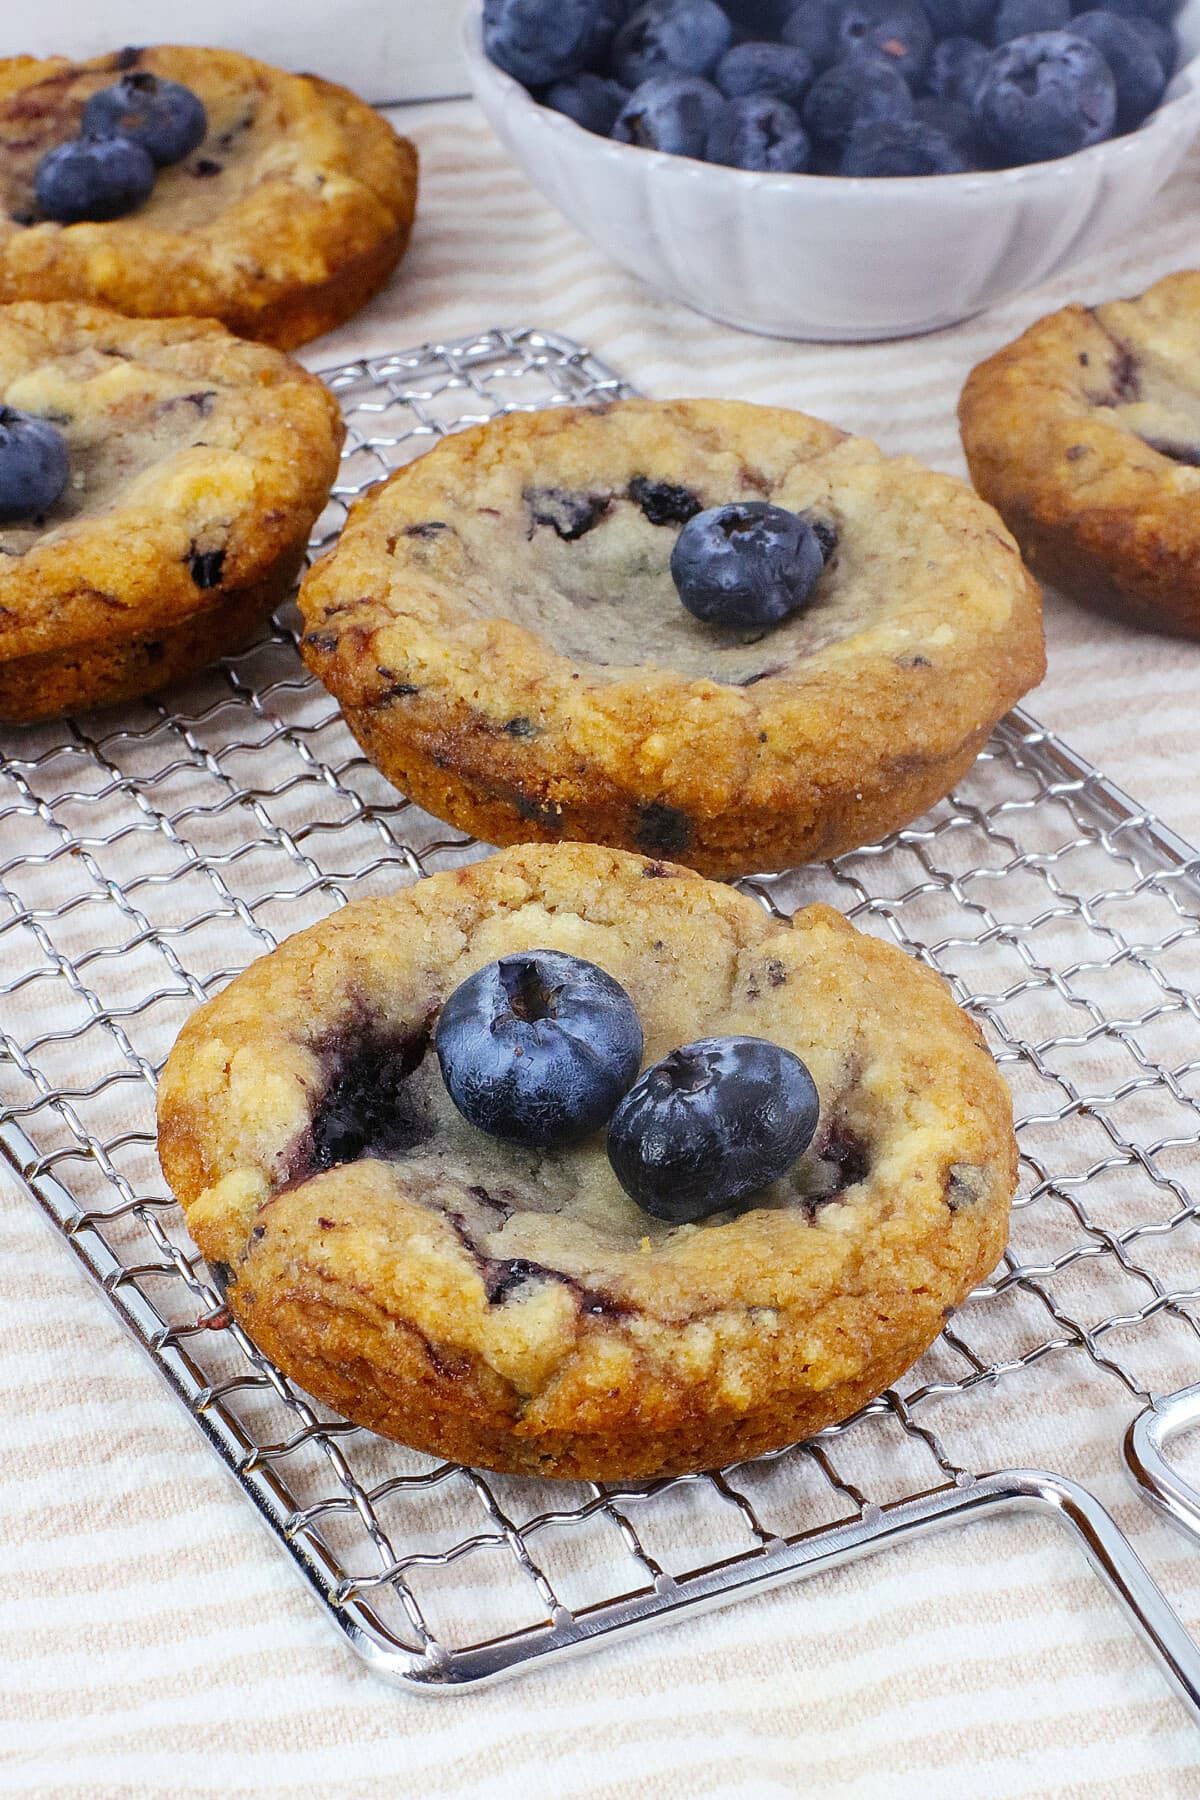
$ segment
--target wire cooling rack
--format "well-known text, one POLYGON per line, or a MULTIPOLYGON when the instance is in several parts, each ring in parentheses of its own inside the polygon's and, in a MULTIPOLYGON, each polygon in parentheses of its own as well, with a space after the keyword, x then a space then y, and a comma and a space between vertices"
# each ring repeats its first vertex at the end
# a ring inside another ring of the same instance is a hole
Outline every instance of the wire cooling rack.
MULTIPOLYGON (((939 1524, 1021 1505, 1047 1509, 1070 1526, 1193 1706, 1200 1705, 1200 1658, 1118 1527, 1083 1485, 1131 1427, 1129 1457, 1148 1494, 1181 1523, 1200 1523, 1200 1502, 1162 1456, 1169 1432, 1200 1417, 1197 1394, 1178 1395, 1200 1352, 1200 1238, 1188 1181, 1200 1139, 1200 866, 1197 855, 1021 712, 1006 720, 958 791, 912 828, 833 863, 741 884, 779 914, 821 897, 938 968, 981 1022, 1016 1096, 1023 1177, 1006 1258, 897 1389, 807 1445, 705 1476, 624 1487, 517 1480, 444 1465, 351 1427, 293 1388, 230 1320, 158 1172, 152 1116, 156 1073, 189 1011, 282 937, 345 903, 482 852, 405 801, 362 758, 330 699, 301 667, 290 605, 255 645, 158 700, 57 725, 0 731, 0 1148, 161 1371, 359 1652, 391 1678, 434 1689, 457 1687, 858 1556, 939 1524)), ((447 431, 515 409, 584 402, 627 391, 614 373, 565 339, 527 329, 419 349, 328 371, 349 425, 341 476, 314 543, 328 543, 357 493, 447 431)))

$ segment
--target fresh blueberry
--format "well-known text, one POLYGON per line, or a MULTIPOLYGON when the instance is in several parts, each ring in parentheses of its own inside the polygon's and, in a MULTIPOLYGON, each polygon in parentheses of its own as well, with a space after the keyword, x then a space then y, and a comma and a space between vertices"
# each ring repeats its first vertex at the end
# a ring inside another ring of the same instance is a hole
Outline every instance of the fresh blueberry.
POLYGON ((188 87, 142 70, 124 74, 116 84, 92 94, 84 105, 80 133, 98 137, 125 137, 141 145, 159 166, 179 162, 199 146, 207 132, 207 115, 201 99, 188 87))
POLYGON ((1165 81, 1169 82, 1176 69, 1179 58, 1179 42, 1173 27, 1162 24, 1152 19, 1128 13, 1110 1, 1104 10, 1118 14, 1146 41, 1162 67, 1165 81))
POLYGON ((1011 165, 1043 161, 1071 154, 1110 136, 1116 116, 1116 90, 1113 77, 1099 51, 1086 40, 1066 32, 1048 32, 1017 39, 994 50, 977 98, 977 122, 986 147, 1011 165))
POLYGON ((699 77, 651 78, 635 89, 613 125, 611 134, 614 139, 642 147, 695 158, 704 158, 709 131, 726 103, 712 84, 699 77))
POLYGON ((837 31, 841 0, 800 0, 787 17, 781 36, 783 44, 801 49, 810 57, 815 70, 822 71, 837 60, 839 53, 837 31))
POLYGON ((1071 22, 1071 32, 1085 38, 1097 48, 1108 65, 1115 83, 1117 99, 1116 132, 1123 133, 1132 130, 1158 105, 1166 88, 1167 78, 1162 65, 1147 39, 1130 21, 1103 9, 1079 14, 1071 22))
POLYGON ((642 1032, 635 1005, 620 984, 594 964, 561 952, 542 949, 504 957, 483 967, 454 990, 445 1003, 435 1031, 435 1047, 445 1085, 456 1107, 472 1125, 489 1135, 531 1147, 549 1147, 578 1140, 603 1125, 636 1076, 642 1051, 642 1032))
POLYGON ((811 1142, 819 1120, 819 1096, 808 1069, 797 1056, 775 1044, 752 1036, 707 1038, 673 1051, 639 1078, 615 1110, 608 1132, 608 1157, 621 1186, 650 1216, 673 1223, 693 1222, 739 1204, 783 1176, 811 1142))
POLYGON ((616 35, 612 50, 612 71, 625 86, 634 87, 649 79, 679 75, 704 75, 713 69, 732 42, 732 24, 715 0, 648 0, 629 17, 616 35))
POLYGON ((81 137, 51 149, 40 159, 35 176, 35 191, 41 214, 64 224, 115 219, 131 212, 148 197, 154 186, 155 164, 143 146, 121 137, 101 138, 81 137))
POLYGON ((37 518, 46 512, 60 496, 68 480, 69 464, 67 445, 61 433, 49 421, 6 406, 0 406, 0 522, 6 523, 37 518))
POLYGON ((723 9, 731 20, 738 41, 754 41, 778 38, 795 0, 722 0, 723 9))
POLYGON ((981 43, 969 37, 954 35, 942 39, 934 46, 927 74, 927 85, 931 94, 943 100, 960 101, 971 107, 989 64, 989 52, 981 43))
POLYGON ((807 519, 769 503, 749 500, 712 508, 696 515, 681 529, 672 551, 669 568, 681 601, 688 611, 705 623, 734 628, 772 626, 806 605, 825 566, 821 543, 807 519))
POLYGON ((908 83, 895 67, 863 54, 837 63, 817 78, 806 101, 802 120, 814 138, 834 150, 843 147, 853 130, 862 125, 912 117, 913 99, 908 83))
POLYGON ((1000 0, 992 26, 992 43, 998 45, 1027 35, 1064 30, 1070 20, 1070 0, 1000 0))
POLYGON ((709 161, 743 169, 783 173, 802 172, 808 165, 810 144, 797 112, 782 100, 747 97, 728 102, 715 119, 706 142, 706 156, 709 161))
MULTIPOLYGON (((1108 0, 1105 9, 1131 18, 1145 18, 1162 25, 1170 25, 1180 9, 1180 0, 1108 0)), ((1090 0, 1075 0, 1075 9, 1081 12, 1094 10, 1090 0)))
POLYGON ((861 127, 852 133, 842 156, 840 171, 844 176, 864 178, 890 178, 961 173, 969 167, 968 157, 943 133, 915 117, 908 120, 882 122, 861 127))
POLYGON ((769 43, 745 42, 728 51, 717 66, 713 79, 720 91, 731 99, 749 98, 778 100, 795 109, 799 109, 813 80, 814 66, 811 57, 800 47, 769 43))
POLYGON ((486 55, 495 64, 529 87, 541 87, 580 71, 595 52, 605 21, 597 0, 483 0, 483 44, 486 55))
POLYGON ((563 114, 585 129, 601 136, 608 135, 629 96, 627 90, 614 80, 593 73, 583 72, 552 84, 541 97, 545 105, 563 114))
POLYGON ((917 98, 914 105, 914 119, 946 139, 968 166, 977 160, 974 122, 970 110, 964 102, 928 95, 917 98))
POLYGON ((933 46, 933 34, 927 18, 920 5, 904 0, 848 0, 841 10, 838 29, 839 45, 843 56, 871 53, 890 63, 910 82, 918 82, 923 75, 933 46))
POLYGON ((966 36, 990 42, 994 17, 998 0, 922 0, 936 40, 951 36, 966 36))

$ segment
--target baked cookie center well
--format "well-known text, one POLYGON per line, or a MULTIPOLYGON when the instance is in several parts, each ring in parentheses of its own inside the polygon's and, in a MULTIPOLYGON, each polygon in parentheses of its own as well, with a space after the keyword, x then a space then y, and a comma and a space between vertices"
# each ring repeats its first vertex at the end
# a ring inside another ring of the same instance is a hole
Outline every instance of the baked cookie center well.
MULTIPOLYGON (((363 1173, 384 1204, 394 1192, 443 1219, 482 1282, 488 1304, 503 1305, 532 1282, 564 1282, 586 1312, 616 1316, 636 1309, 628 1294, 620 1291, 625 1266, 697 1231, 727 1227, 738 1214, 717 1212, 698 1226, 669 1226, 647 1215, 622 1191, 608 1163, 602 1134, 569 1149, 540 1151, 518 1148, 488 1137, 463 1121, 446 1092, 427 1029, 396 1035, 362 1023, 322 1043, 319 1052, 326 1079, 314 1105, 311 1127, 292 1145, 285 1164, 288 1188, 361 1160, 377 1165, 363 1173)), ((783 1178, 754 1197, 754 1209, 789 1213, 810 1223, 871 1175, 870 1142, 849 1124, 839 1097, 827 1100, 815 1142, 783 1178)), ((330 1183, 328 1209, 336 1214, 336 1186, 330 1183)), ((269 1201, 258 1224, 269 1222, 269 1201)))
MULTIPOLYGON (((206 76, 199 59, 190 59, 186 77, 204 103, 209 127, 200 146, 179 164, 158 168, 152 193, 134 214, 138 223, 174 232, 196 231, 212 223, 274 171, 276 177, 303 167, 303 157, 279 137, 288 124, 282 108, 249 73, 237 81, 206 76)), ((142 69, 178 78, 155 53, 132 49, 118 54, 107 68, 70 68, 0 99, 0 242, 39 220, 34 184, 39 159, 49 150, 78 136, 83 108, 92 94, 112 85, 122 74, 142 69)))
POLYGON ((682 605, 669 569, 670 556, 680 525, 709 504, 684 487, 635 479, 628 488, 573 492, 560 487, 528 486, 518 509, 494 519, 483 510, 461 516, 457 529, 466 553, 479 574, 501 567, 513 570, 514 579, 488 594, 492 613, 539 634, 552 649, 573 662, 595 668, 649 666, 744 688, 862 629, 874 611, 872 593, 839 575, 837 526, 827 510, 808 515, 826 550, 827 566, 810 604, 775 627, 731 632, 697 620, 682 605))

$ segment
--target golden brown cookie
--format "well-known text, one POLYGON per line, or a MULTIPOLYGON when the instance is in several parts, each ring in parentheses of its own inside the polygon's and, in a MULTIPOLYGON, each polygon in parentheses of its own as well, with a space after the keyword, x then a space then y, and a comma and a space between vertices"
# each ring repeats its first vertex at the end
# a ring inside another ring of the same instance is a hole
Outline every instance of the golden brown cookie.
POLYGON ((276 350, 240 341, 211 320, 136 320, 82 305, 25 303, 0 308, 0 402, 55 422, 66 439, 71 465, 66 489, 50 511, 36 520, 0 523, 0 718, 18 721, 49 717, 146 693, 238 646, 287 594, 337 470, 343 428, 336 401, 319 380, 276 350))
POLYGON ((1077 601, 1152 629, 1200 638, 1200 272, 1187 271, 1168 276, 1135 299, 1094 306, 1071 305, 1043 319, 970 373, 958 408, 962 437, 975 486, 1000 511, 1035 572, 1077 601))
POLYGON ((211 316, 243 336, 290 349, 331 328, 357 311, 384 283, 407 246, 415 208, 418 163, 414 148, 354 94, 314 76, 290 74, 232 51, 170 46, 127 50, 81 63, 26 57, 0 59, 0 301, 71 299, 99 303, 134 316, 211 316), (84 104, 91 94, 136 69, 179 82, 200 95, 210 122, 204 142, 180 164, 159 169, 152 194, 135 212, 111 222, 65 225, 39 220, 33 184, 38 161, 47 150, 77 135, 84 104))
POLYGON ((931 972, 817 905, 782 926, 751 899, 672 865, 582 845, 517 847, 379 899, 356 902, 261 959, 188 1020, 162 1074, 159 1103, 159 1157, 195 1240, 224 1283, 231 1312, 289 1376, 350 1419, 434 1454, 519 1472, 621 1480, 707 1467, 783 1445, 848 1415, 892 1382, 936 1336, 946 1317, 1000 1257, 1017 1165, 1010 1098, 978 1031, 931 972), (600 1133, 569 1150, 517 1150, 475 1131, 451 1105, 429 1042, 444 998, 470 973, 501 955, 540 947, 598 963, 636 999, 648 1065, 684 1042, 732 1032, 767 1038, 802 1056, 817 1083, 822 1111, 810 1150, 745 1210, 679 1226, 645 1215, 615 1181, 600 1133))
POLYGON ((438 816, 490 842, 575 838, 676 857, 721 877, 826 856, 878 838, 931 806, 970 764, 996 721, 1044 672, 1039 596, 999 518, 962 484, 798 413, 733 402, 628 400, 600 408, 517 414, 452 437, 372 491, 354 508, 337 548, 313 568, 302 587, 305 660, 335 696, 364 751, 401 790, 438 816), (828 556, 811 605, 770 631, 731 633, 699 622, 679 604, 668 563, 681 524, 702 508, 759 498, 809 515, 828 556))

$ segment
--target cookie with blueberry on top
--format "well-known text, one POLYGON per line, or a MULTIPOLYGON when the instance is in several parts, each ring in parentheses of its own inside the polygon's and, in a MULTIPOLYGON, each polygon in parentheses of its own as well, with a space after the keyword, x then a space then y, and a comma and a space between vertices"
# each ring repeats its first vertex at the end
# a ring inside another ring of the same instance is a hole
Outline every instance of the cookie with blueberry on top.
POLYGON ((53 717, 146 694, 240 646, 287 595, 337 470, 343 428, 337 403, 321 382, 279 351, 237 339, 212 320, 137 320, 85 304, 25 302, 0 307, 0 719, 19 722, 53 717))
POLYGON ((933 805, 971 763, 997 720, 1043 673, 1040 596, 1000 518, 963 484, 799 413, 732 401, 633 401, 516 415, 453 436, 373 490, 354 507, 337 547, 312 568, 301 589, 304 658, 333 694, 364 750, 401 790, 439 817, 491 843, 574 838, 672 857, 720 877, 790 865, 874 841, 933 805))
POLYGON ((0 58, 0 300, 82 300, 138 317, 193 316, 218 318, 236 333, 286 349, 300 344, 350 317, 385 282, 407 247, 416 200, 417 160, 413 146, 356 96, 315 76, 290 74, 231 51, 169 46, 122 51, 82 62, 24 57, 0 58))
POLYGON ((972 371, 959 401, 962 440, 975 486, 1001 513, 1035 572, 1073 599, 1143 627, 1200 639, 1200 271, 1182 271, 1164 278, 1138 297, 1086 306, 1075 303, 1043 318, 972 371))
POLYGON ((1011 1100, 979 1033, 933 973, 819 905, 783 923, 746 896, 661 861, 583 845, 519 847, 343 909, 258 961, 189 1019, 164 1069, 158 1102, 161 1165, 235 1318, 292 1379, 349 1419, 434 1455, 517 1473, 622 1480, 677 1474, 776 1449, 849 1415, 900 1376, 1002 1253, 1016 1169, 1011 1100))

